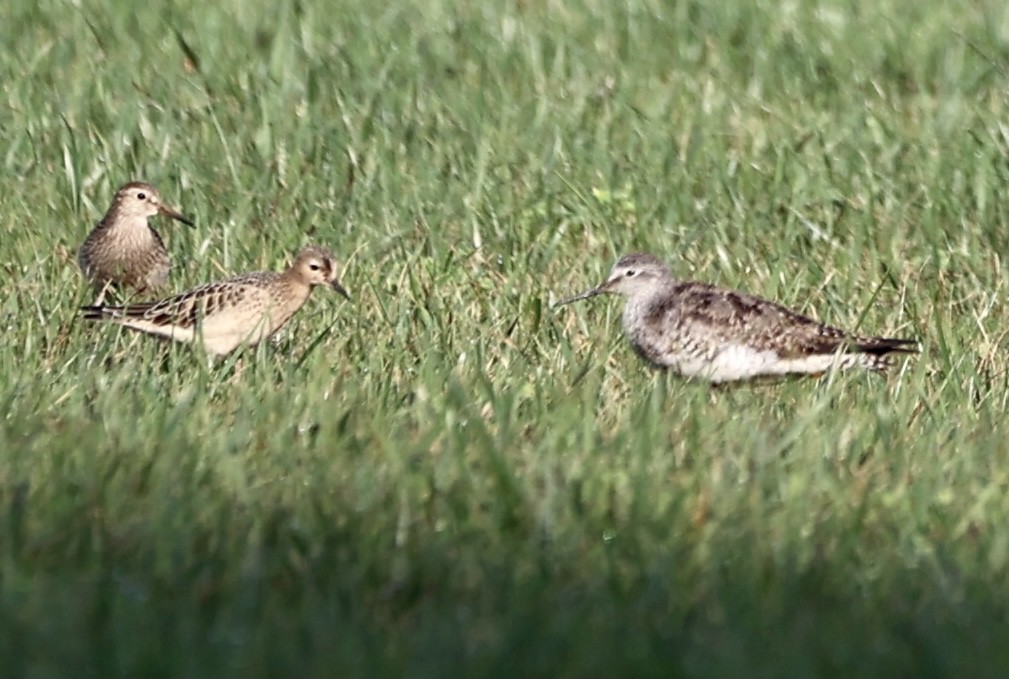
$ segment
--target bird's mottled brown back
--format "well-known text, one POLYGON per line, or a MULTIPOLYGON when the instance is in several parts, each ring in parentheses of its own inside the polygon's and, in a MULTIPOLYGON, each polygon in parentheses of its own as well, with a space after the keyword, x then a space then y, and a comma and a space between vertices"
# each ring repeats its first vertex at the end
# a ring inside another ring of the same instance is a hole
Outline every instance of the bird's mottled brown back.
POLYGON ((744 293, 697 282, 675 283, 669 294, 654 299, 642 318, 650 334, 681 333, 692 338, 694 342, 707 338, 713 345, 743 341, 756 348, 774 348, 784 359, 811 353, 833 353, 849 337, 844 331, 818 322, 775 303, 744 293))
POLYGON ((257 288, 265 288, 279 279, 279 274, 272 272, 258 272, 238 276, 222 281, 207 284, 178 295, 156 302, 141 304, 132 304, 122 309, 124 317, 141 318, 155 324, 164 326, 173 325, 183 328, 194 328, 201 319, 209 315, 220 313, 230 307, 236 307, 244 303, 257 288))

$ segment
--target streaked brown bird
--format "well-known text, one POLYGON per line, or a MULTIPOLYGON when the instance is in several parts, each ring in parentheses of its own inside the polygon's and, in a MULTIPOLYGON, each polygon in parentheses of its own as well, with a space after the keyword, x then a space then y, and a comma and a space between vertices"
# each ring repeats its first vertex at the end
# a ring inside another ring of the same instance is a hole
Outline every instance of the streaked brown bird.
POLYGON ((348 299, 349 295, 337 279, 337 262, 327 249, 313 246, 301 251, 291 266, 283 272, 262 272, 248 273, 205 285, 160 301, 121 306, 95 305, 82 307, 84 318, 90 320, 107 320, 141 332, 181 342, 201 344, 209 354, 218 356, 228 354, 244 344, 252 346, 271 336, 283 327, 304 304, 315 286, 327 285, 348 299))
POLYGON ((193 222, 178 211, 166 205, 155 188, 143 182, 130 182, 118 189, 108 211, 87 237, 78 252, 78 262, 85 277, 99 293, 99 303, 110 288, 139 295, 157 293, 167 286, 171 263, 169 254, 159 234, 149 224, 149 217, 161 214, 191 226, 193 222))

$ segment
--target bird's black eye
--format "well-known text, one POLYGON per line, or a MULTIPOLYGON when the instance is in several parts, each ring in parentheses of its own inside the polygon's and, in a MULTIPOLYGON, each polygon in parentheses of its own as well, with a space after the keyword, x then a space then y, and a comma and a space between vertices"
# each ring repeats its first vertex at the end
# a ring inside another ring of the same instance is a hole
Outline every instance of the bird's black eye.
POLYGON ((317 271, 321 269, 321 265, 315 262, 309 264, 309 268, 314 271, 317 271))
POLYGON ((626 277, 632 277, 637 273, 633 270, 628 270, 625 274, 626 277))
POLYGON ((146 193, 140 192, 137 195, 138 200, 145 200, 147 197, 146 193))

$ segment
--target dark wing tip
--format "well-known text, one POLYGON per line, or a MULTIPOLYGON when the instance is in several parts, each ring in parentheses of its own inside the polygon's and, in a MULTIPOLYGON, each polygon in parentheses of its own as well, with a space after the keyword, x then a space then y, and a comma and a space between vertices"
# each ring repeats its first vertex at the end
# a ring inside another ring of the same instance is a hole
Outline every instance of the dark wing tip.
POLYGON ((919 349, 919 343, 917 339, 876 337, 874 338, 860 338, 855 346, 861 352, 880 356, 891 353, 918 353, 919 349))
POLYGON ((120 318, 141 317, 148 313, 155 304, 153 303, 140 303, 123 306, 105 305, 94 305, 82 306, 79 308, 84 319, 91 320, 95 320, 111 318, 120 318))
POLYGON ((82 315, 85 320, 97 320, 103 318, 107 315, 106 307, 102 306, 92 306, 81 306, 79 309, 82 315))

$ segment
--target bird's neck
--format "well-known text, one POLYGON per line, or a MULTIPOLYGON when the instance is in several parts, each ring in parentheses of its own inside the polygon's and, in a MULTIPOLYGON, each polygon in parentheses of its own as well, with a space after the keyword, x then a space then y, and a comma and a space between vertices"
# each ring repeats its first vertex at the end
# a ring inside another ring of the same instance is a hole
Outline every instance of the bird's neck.
POLYGON ((156 235, 146 217, 122 217, 112 214, 106 216, 99 225, 100 229, 126 242, 145 244, 155 239, 156 235))
POLYGON ((294 270, 288 270, 281 274, 274 283, 282 292, 279 298, 285 300, 285 306, 290 308, 286 310, 291 314, 297 311, 307 300, 311 293, 312 287, 306 284, 294 270))
POLYGON ((634 293, 627 296, 623 312, 623 324, 625 328, 637 327, 640 320, 654 308, 656 302, 666 297, 676 283, 670 279, 657 282, 645 288, 634 291, 634 293))

